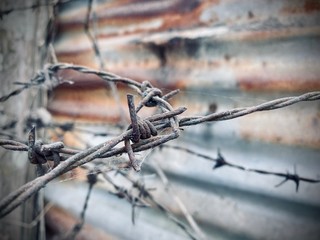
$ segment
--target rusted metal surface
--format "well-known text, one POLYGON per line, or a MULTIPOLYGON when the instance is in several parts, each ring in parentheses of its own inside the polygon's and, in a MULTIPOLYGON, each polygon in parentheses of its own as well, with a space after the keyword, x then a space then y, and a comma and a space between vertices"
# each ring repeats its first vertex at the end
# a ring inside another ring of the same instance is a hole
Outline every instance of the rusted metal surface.
MULTIPOLYGON (((258 113, 242 117, 237 119, 213 123, 205 127, 194 128, 192 127, 186 129, 191 132, 199 134, 204 134, 212 137, 223 136, 231 139, 238 138, 251 142, 258 141, 280 144, 284 144, 290 146, 302 146, 316 148, 320 149, 320 141, 319 126, 320 116, 319 114, 320 104, 317 102, 312 103, 306 102, 288 108, 258 113)), ((214 107, 213 110, 218 112, 239 107, 248 106, 254 106, 263 103, 265 100, 279 97, 280 95, 274 94, 270 95, 266 94, 251 94, 242 95, 238 93, 219 93, 219 91, 212 93, 204 91, 198 91, 182 92, 180 96, 173 102, 173 106, 184 105, 188 107, 186 115, 193 115, 198 113, 207 114, 213 112, 210 108, 214 107)))
MULTIPOLYGON (((73 216, 68 212, 63 209, 56 206, 52 206, 46 214, 45 219, 48 233, 47 234, 47 239, 56 239, 63 238, 74 225, 77 224, 77 218, 73 216)), ((75 238, 77 240, 110 240, 115 238, 102 231, 101 229, 95 228, 90 225, 86 224, 83 228, 75 238)))
MULTIPOLYGON (((147 80, 165 91, 176 88, 181 88, 192 102, 185 102, 190 115, 205 111, 213 101, 222 109, 252 105, 262 99, 272 99, 267 94, 273 92, 273 96, 281 96, 280 91, 298 95, 297 92, 320 89, 320 17, 319 2, 310 0, 300 1, 242 1, 240 5, 239 1, 119 1, 96 2, 93 8, 92 29, 96 36, 107 70, 125 76, 142 81, 147 80), (248 95, 246 99, 236 101, 243 96, 246 91, 248 95), (230 102, 225 105, 225 98, 236 99, 230 102), (202 96, 196 92, 205 92, 202 96), (259 96, 264 91, 263 98, 259 96), (251 101, 254 97, 258 101, 251 101)), ((108 121, 116 123, 120 117, 106 84, 94 77, 68 71, 61 73, 61 77, 73 80, 75 84, 57 88, 48 109, 57 116, 97 122, 108 121), (109 113, 103 109, 111 109, 113 114, 109 113)), ((307 146, 320 147, 320 141, 317 132, 319 119, 318 108, 316 104, 305 106, 310 109, 305 111, 306 117, 301 117, 298 107, 287 110, 291 120, 290 125, 284 115, 270 114, 256 115, 236 121, 234 133, 246 139, 307 146), (311 131, 307 134, 300 134, 306 127, 311 131), (269 121, 268 116, 275 116, 276 122, 269 121), (263 128, 269 129, 268 135, 264 133, 263 128), (252 128, 250 122, 258 127, 252 128), (281 124, 288 126, 284 129, 281 124)), ((76 1, 64 5, 59 16, 59 38, 55 45, 59 61, 80 64, 98 69, 99 62, 95 55, 90 42, 83 29, 87 8, 87 1, 76 1)), ((119 90, 123 103, 125 103, 124 93, 119 90)), ((182 104, 179 99, 174 102, 177 106, 182 104)))
POLYGON ((309 105, 308 103, 304 103, 290 109, 284 109, 283 111, 267 112, 246 117, 239 119, 239 133, 242 138, 250 140, 254 140, 254 139, 266 142, 270 142, 290 145, 291 146, 308 146, 320 149, 320 131, 319 104, 309 105))
MULTIPOLYGON (((96 4, 93 27, 108 70, 140 80, 150 80, 164 87, 184 87, 197 86, 217 89, 221 88, 228 89, 288 91, 319 89, 320 85, 319 59, 320 49, 319 43, 320 33, 320 13, 318 1, 244 1, 239 5, 238 1, 180 1, 131 1, 112 1, 96 4)), ((59 60, 98 68, 99 64, 93 53, 90 42, 83 32, 83 24, 86 14, 86 2, 76 1, 60 15, 59 25, 61 30, 60 40, 55 44, 59 60)))
MULTIPOLYGON (((245 1, 228 0, 222 1, 95 1, 91 27, 96 36, 107 70, 140 81, 148 80, 165 93, 171 89, 180 88, 182 92, 171 100, 173 107, 185 106, 189 109, 183 115, 195 115, 255 105, 280 97, 298 95, 302 92, 320 89, 320 2, 315 0, 245 1)), ((211 163, 204 162, 185 153, 171 150, 163 150, 152 155, 170 178, 170 183, 209 239, 300 239, 304 238, 319 239, 319 190, 317 185, 302 184, 297 195, 292 182, 280 188, 273 187, 280 182, 278 177, 257 175, 223 168, 213 172, 211 163)), ((176 143, 212 156, 220 149, 229 161, 248 167, 266 169, 273 171, 294 173, 295 166, 299 174, 315 178, 319 176, 320 120, 320 102, 305 102, 283 109, 253 114, 237 119, 192 127, 186 127, 180 139, 176 143)), ((64 85, 54 90, 48 108, 57 120, 79 121, 90 125, 89 129, 101 131, 104 127, 93 124, 116 124, 120 118, 116 104, 112 99, 111 91, 105 83, 93 76, 83 75, 70 71, 60 72, 60 77, 74 81, 74 85, 64 85)), ((160 239, 185 239, 184 235, 171 228, 171 224, 154 213, 142 210, 136 226, 131 225, 129 216, 130 206, 111 196, 106 200, 105 191, 94 191, 93 198, 97 203, 95 208, 88 209, 88 221, 101 226, 119 237, 147 239, 152 234, 160 239), (97 220, 97 215, 107 212, 118 219, 103 216, 97 220), (124 221, 128 228, 122 232, 124 221), (155 228, 154 221, 160 224, 155 228)), ((60 32, 55 47, 59 61, 79 64, 98 69, 100 64, 83 29, 87 8, 87 1, 73 1, 63 7, 58 19, 60 32)), ((74 188, 76 198, 85 192, 67 182, 55 193, 50 186, 46 196, 51 200, 59 202, 74 212, 80 212, 80 207, 66 204, 58 197, 74 188)), ((151 185, 158 189, 152 194, 180 217, 182 212, 164 194, 163 186, 157 181, 152 181, 151 185)), ((86 138, 92 144, 97 140, 84 134, 74 135, 70 133, 65 140, 72 142, 86 138)), ((127 114, 125 94, 129 90, 118 85, 121 102, 127 114)), ((142 166, 142 174, 148 174, 149 168, 142 166)))

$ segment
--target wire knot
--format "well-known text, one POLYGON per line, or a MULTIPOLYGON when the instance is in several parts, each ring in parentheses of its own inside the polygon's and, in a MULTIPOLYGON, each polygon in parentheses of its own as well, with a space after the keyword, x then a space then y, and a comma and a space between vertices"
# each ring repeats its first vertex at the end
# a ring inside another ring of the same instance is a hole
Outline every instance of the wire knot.
POLYGON ((147 81, 143 81, 141 87, 143 100, 142 101, 143 105, 147 107, 153 107, 157 106, 157 101, 154 100, 153 97, 158 96, 158 97, 162 97, 163 94, 161 90, 157 88, 155 88, 147 81))
POLYGON ((40 165, 45 163, 49 160, 54 162, 54 164, 53 168, 57 166, 60 162, 61 158, 57 150, 64 148, 64 144, 61 142, 56 142, 48 144, 44 144, 41 140, 36 140, 35 127, 36 126, 33 126, 29 133, 28 140, 28 158, 30 163, 35 164, 40 164, 40 165))

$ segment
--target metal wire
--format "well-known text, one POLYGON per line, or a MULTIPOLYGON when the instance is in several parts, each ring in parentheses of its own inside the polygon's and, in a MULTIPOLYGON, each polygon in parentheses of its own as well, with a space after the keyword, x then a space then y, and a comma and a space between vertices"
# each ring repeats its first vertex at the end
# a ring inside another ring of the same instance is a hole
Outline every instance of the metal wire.
POLYGON ((228 167, 243 171, 253 172, 258 174, 267 175, 271 175, 283 178, 285 179, 274 187, 278 187, 288 181, 292 181, 295 183, 296 187, 296 192, 298 192, 300 182, 313 183, 320 183, 320 179, 315 179, 304 177, 299 176, 296 172, 292 174, 288 172, 286 173, 278 172, 263 170, 264 169, 247 168, 243 166, 236 164, 230 162, 225 159, 220 152, 220 150, 218 151, 218 155, 216 158, 203 154, 202 154, 191 149, 179 146, 167 145, 166 146, 165 144, 160 147, 166 148, 170 148, 186 152, 189 154, 199 157, 206 160, 214 162, 213 170, 223 167, 228 167))
MULTIPOLYGON (((113 148, 122 141, 127 141, 132 137, 133 130, 128 130, 118 136, 110 140, 80 152, 71 152, 75 154, 59 164, 49 172, 37 178, 21 187, 8 196, 1 200, 0 205, 0 217, 4 216, 10 212, 52 180, 62 174, 97 158, 114 156, 125 151, 130 155, 128 148, 113 148)), ((170 133, 158 136, 154 136, 147 139, 142 139, 138 142, 129 146, 134 150, 131 151, 141 151, 155 147, 178 137, 179 135, 179 129, 175 128, 178 125, 176 115, 181 113, 187 109, 183 108, 173 110, 170 104, 164 100, 162 102, 158 99, 162 104, 161 108, 165 113, 149 117, 147 120, 152 121, 157 120, 161 125, 161 120, 170 120, 172 130, 170 133)), ((0 144, 8 149, 17 150, 28 150, 30 162, 34 164, 43 164, 45 159, 49 159, 49 158, 53 152, 62 152, 63 148, 41 148, 41 143, 36 141, 33 128, 29 135, 29 146, 12 141, 6 140, 0 141, 0 144), (49 153, 47 149, 51 149, 49 153), (47 153, 43 152, 46 149, 47 153)), ((51 71, 60 69, 59 66, 66 66, 64 65, 54 65, 45 70, 52 76, 53 72, 51 71)), ((112 81, 115 79, 120 81, 124 81, 128 84, 132 84, 132 80, 129 80, 116 77, 111 77, 112 81)), ((110 77, 109 73, 99 72, 95 72, 100 76, 106 76, 110 77)), ((166 128, 163 123, 162 125, 154 126, 158 129, 166 128)), ((44 74, 40 72, 37 78, 41 79, 44 74)), ((136 114, 134 106, 129 109, 133 110, 136 114)), ((135 82, 135 86, 139 86, 141 85, 135 82)), ((93 70, 85 71, 90 72, 94 72, 93 70)), ((82 69, 82 67, 78 67, 78 69, 82 69)), ((67 153, 70 152, 67 148, 67 153)))
MULTIPOLYGON (((137 143, 129 144, 133 152, 142 151, 153 148, 173 139, 178 138, 180 133, 179 127, 195 125, 206 122, 227 120, 239 117, 259 111, 271 110, 281 108, 303 101, 312 101, 320 99, 320 92, 312 92, 304 94, 300 96, 282 98, 267 102, 256 106, 245 108, 239 108, 203 116, 182 117, 179 120, 177 116, 186 110, 186 108, 173 109, 167 100, 167 96, 161 97, 161 93, 153 88, 151 84, 139 83, 131 79, 122 77, 108 72, 95 70, 80 66, 60 63, 47 66, 44 70, 39 72, 29 83, 25 85, 24 89, 34 86, 40 86, 49 81, 53 81, 53 85, 57 85, 61 84, 61 80, 57 80, 55 75, 59 70, 70 69, 87 74, 94 74, 107 81, 116 82, 120 82, 130 86, 137 90, 143 97, 137 109, 129 107, 135 114, 144 106, 151 106, 158 107, 163 113, 145 118, 154 123, 157 130, 167 128, 172 129, 169 134, 158 136, 153 136, 147 139, 140 139, 137 143)), ((127 141, 132 137, 133 130, 128 130, 113 139, 83 151, 77 151, 64 148, 53 148, 45 153, 40 147, 28 146, 23 143, 11 140, 4 139, 0 140, 0 145, 9 150, 25 151, 30 149, 40 156, 37 163, 39 163, 39 159, 51 160, 51 153, 56 152, 70 154, 75 154, 65 159, 61 159, 62 162, 48 173, 26 184, 5 198, 0 203, 0 217, 3 217, 14 209, 53 179, 64 173, 93 160, 97 158, 105 158, 126 152, 132 157, 132 153, 130 153, 130 148, 126 147, 114 148, 117 144, 123 141, 127 141)), ((19 93, 14 91, 5 97, 0 98, 2 102, 19 93)), ((285 175, 287 179, 292 180, 293 176, 285 175)), ((177 94, 176 90, 172 95, 177 94)))
MULTIPOLYGON (((59 63, 48 66, 27 83, 18 83, 21 87, 16 89, 0 98, 0 102, 4 102, 26 90, 33 87, 39 87, 52 88, 63 83, 57 76, 57 71, 69 69, 86 74, 93 74, 108 82, 116 98, 120 100, 115 91, 115 83, 119 82, 130 86, 141 95, 142 99, 135 109, 132 100, 129 104, 132 129, 129 129, 111 140, 82 151, 67 148, 60 142, 45 144, 36 138, 34 129, 30 133, 28 142, 0 139, 0 146, 8 150, 21 151, 27 151, 30 163, 41 166, 48 161, 55 161, 52 169, 34 180, 22 186, 0 201, 0 217, 5 216, 31 196, 37 192, 50 181, 64 173, 98 158, 106 158, 127 152, 130 160, 127 164, 138 171, 141 163, 136 162, 134 152, 147 150, 159 146, 169 147, 183 151, 214 162, 213 169, 224 167, 231 167, 243 171, 248 171, 260 174, 272 175, 284 178, 277 187, 288 181, 293 181, 296 185, 297 192, 300 182, 319 183, 320 180, 302 177, 297 174, 273 172, 259 169, 248 169, 242 166, 231 163, 224 158, 221 153, 215 158, 182 147, 163 145, 168 141, 178 138, 180 134, 180 127, 196 125, 207 122, 228 120, 244 116, 255 112, 272 110, 282 108, 303 101, 312 101, 320 99, 320 92, 312 92, 297 96, 278 99, 250 107, 233 109, 226 111, 203 116, 177 117, 187 109, 183 107, 174 110, 167 100, 180 92, 176 90, 163 96, 161 91, 147 82, 142 83, 105 71, 98 71, 81 66, 59 63), (142 120, 138 118, 137 114, 144 106, 151 107, 157 107, 162 110, 161 114, 154 115, 142 120), (157 136, 157 131, 166 128, 172 131, 168 134, 157 136), (119 142, 125 142, 125 147, 116 147, 119 142)), ((126 198, 132 205, 132 219, 134 223, 134 209, 137 205, 144 208, 146 199, 153 204, 164 213, 193 239, 197 239, 196 235, 182 222, 177 219, 169 210, 155 200, 148 190, 141 183, 134 180, 127 173, 119 172, 133 183, 133 187, 139 189, 139 197, 133 197, 129 191, 111 182, 115 188, 117 196, 126 198)), ((93 0, 89 0, 86 20, 84 27, 86 33, 92 43, 92 47, 100 62, 100 68, 104 70, 104 63, 96 39, 89 26, 93 0)), ((22 10, 68 2, 69 0, 34 3, 30 6, 18 7, 0 11, 0 19, 13 11, 22 10)), ((73 237, 78 233, 84 223, 84 217, 88 201, 93 184, 90 183, 88 192, 81 216, 81 221, 73 229, 73 237)), ((8 124, 1 129, 5 130, 12 125, 8 124)), ((71 127, 64 125, 60 129, 71 127)))
POLYGON ((312 101, 320 99, 320 90, 315 92, 310 92, 299 96, 287 97, 274 100, 260 104, 259 105, 245 108, 238 108, 222 112, 215 113, 204 116, 190 117, 186 117, 182 118, 179 122, 179 126, 187 126, 200 124, 205 122, 218 121, 228 120, 236 118, 260 111, 265 111, 277 109, 289 106, 299 102, 306 101, 312 101))

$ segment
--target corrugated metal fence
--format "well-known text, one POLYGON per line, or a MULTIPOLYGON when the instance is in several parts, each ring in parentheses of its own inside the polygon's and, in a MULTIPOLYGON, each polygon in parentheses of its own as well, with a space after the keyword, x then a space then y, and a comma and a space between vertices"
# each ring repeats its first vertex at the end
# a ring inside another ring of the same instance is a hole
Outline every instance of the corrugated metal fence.
MULTIPOLYGON (((272 99, 320 89, 320 2, 315 0, 291 1, 234 1, 187 1, 174 0, 170 1, 93 1, 90 28, 95 37, 106 69, 117 74, 141 81, 149 81, 164 92, 177 88, 183 91, 171 101, 174 107, 184 106, 188 108, 186 115, 194 115, 256 105, 272 99)), ((284 178, 226 167, 212 170, 213 163, 180 150, 164 148, 148 154, 140 176, 146 185, 156 189, 152 193, 156 199, 183 219, 183 212, 175 200, 174 195, 182 201, 208 239, 320 239, 320 185, 301 182, 297 193, 293 180, 277 188, 273 187, 284 178), (152 175, 158 168, 163 169, 169 179, 169 193, 159 178, 152 175)), ((320 102, 304 102, 287 108, 259 113, 232 120, 187 127, 179 140, 168 144, 183 147, 215 158, 219 149, 227 161, 244 167, 284 173, 297 171, 299 175, 316 179, 320 178, 320 102)), ((98 78, 69 71, 60 72, 60 77, 74 81, 74 85, 63 85, 54 90, 47 107, 57 121, 71 120, 80 126, 91 130, 108 131, 122 119, 119 106, 113 99, 111 90, 98 78)), ((129 203, 105 192, 105 186, 95 187, 88 206, 86 222, 102 229, 117 239, 184 239, 189 237, 169 221, 163 213, 148 208, 138 210, 135 226, 131 222, 131 207, 129 203)), ((61 5, 57 21, 59 31, 55 44, 58 61, 79 64, 98 69, 101 64, 84 29, 87 10, 87 1, 71 1, 61 5)), ((58 182, 49 185, 46 191, 46 198, 79 215, 82 205, 73 203, 79 200, 84 201, 86 185, 72 181, 58 182)), ((84 134, 75 136, 70 134, 65 138, 70 144, 83 145, 79 139, 85 139, 92 144, 99 142, 102 138, 92 138, 84 134)), ((129 90, 123 86, 117 86, 124 112, 126 112, 125 94, 129 90)), ((115 177, 116 181, 121 181, 121 177, 115 177)))

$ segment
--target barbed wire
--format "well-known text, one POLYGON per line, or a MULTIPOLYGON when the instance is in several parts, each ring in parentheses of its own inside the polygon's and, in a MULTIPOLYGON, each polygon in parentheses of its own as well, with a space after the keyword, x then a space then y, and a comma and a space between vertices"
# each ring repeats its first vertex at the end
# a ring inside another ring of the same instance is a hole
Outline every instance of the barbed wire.
MULTIPOLYGON (((142 96, 148 97, 143 100, 147 102, 141 104, 145 106, 150 106, 154 105, 153 101, 156 96, 160 96, 162 93, 160 89, 155 88, 148 82, 140 83, 129 78, 125 78, 109 72, 103 71, 99 71, 82 66, 62 63, 57 63, 59 64, 48 65, 46 69, 40 72, 35 78, 31 79, 31 83, 26 83, 22 91, 32 86, 40 85, 46 82, 46 79, 54 82, 49 85, 54 86, 67 82, 61 79, 57 79, 55 75, 59 70, 73 69, 72 70, 87 74, 93 74, 101 78, 102 80, 121 83, 128 85, 138 92, 142 96)), ((184 117, 179 120, 179 125, 180 127, 200 124, 205 122, 229 120, 256 112, 261 111, 265 111, 277 109, 289 106, 302 101, 314 101, 320 99, 320 91, 306 93, 299 96, 286 97, 270 101, 251 107, 231 109, 231 110, 215 113, 204 116, 196 116, 184 117)), ((14 91, 0 98, 0 102, 6 101, 11 97, 20 93, 20 92, 14 91)), ((176 90, 169 93, 164 99, 167 101, 167 96, 178 94, 176 90)), ((161 101, 159 98, 155 101, 161 101)), ((140 110, 141 106, 136 109, 140 110)))
POLYGON ((273 110, 289 106, 299 102, 306 101, 312 101, 320 99, 320 90, 315 92, 310 92, 299 96, 287 97, 274 100, 263 103, 256 106, 249 107, 243 108, 238 108, 222 112, 215 113, 204 116, 192 117, 185 117, 179 120, 179 126, 187 126, 200 124, 205 122, 218 121, 228 120, 244 116, 255 112, 273 110))
POLYGON ((105 171, 99 168, 95 167, 97 174, 101 174, 104 180, 111 184, 114 187, 115 191, 110 193, 120 198, 120 199, 124 199, 128 201, 132 206, 132 210, 131 215, 133 225, 135 222, 135 207, 143 208, 148 207, 152 207, 152 206, 157 208, 167 216, 168 216, 170 220, 183 230, 191 239, 203 239, 198 237, 195 230, 194 233, 185 223, 181 221, 176 217, 175 217, 174 213, 167 208, 153 197, 151 191, 156 190, 155 188, 150 188, 146 187, 144 182, 139 179, 134 178, 128 171, 115 170, 117 175, 119 174, 128 181, 132 184, 131 188, 124 187, 117 184, 115 182, 105 171), (135 188, 139 193, 134 193, 135 188))
MULTIPOLYGON (((90 41, 92 45, 92 48, 96 57, 97 57, 99 64, 99 69, 101 70, 105 70, 105 64, 96 38, 95 29, 92 30, 90 24, 92 22, 94 25, 96 22, 94 17, 91 22, 91 18, 91 17, 94 12, 93 9, 93 0, 88 0, 86 17, 84 25, 83 24, 85 34, 86 34, 90 41)), ((119 111, 120 119, 120 125, 124 125, 126 124, 124 111, 120 102, 120 98, 116 84, 113 82, 108 81, 108 85, 111 89, 111 93, 117 105, 119 111)))
MULTIPOLYGON (((0 203, 0 217, 4 216, 10 212, 52 180, 58 176, 77 167, 100 157, 108 157, 127 152, 130 160, 137 170, 139 170, 133 158, 132 153, 134 151, 141 151, 158 146, 179 136, 179 130, 177 120, 176 115, 181 113, 187 109, 183 108, 174 110, 169 103, 162 99, 156 97, 152 100, 158 102, 163 114, 156 114, 146 119, 151 122, 155 121, 155 129, 160 130, 167 128, 161 120, 169 120, 171 132, 157 136, 153 136, 149 138, 145 139, 142 130, 147 130, 146 128, 130 129, 121 134, 117 137, 81 152, 72 152, 74 155, 60 163, 61 158, 57 152, 57 149, 62 149, 64 148, 62 143, 52 143, 56 147, 50 146, 43 149, 43 144, 35 139, 34 128, 32 130, 29 135, 28 145, 7 140, 0 141, 1 145, 11 150, 28 151, 28 157, 30 162, 34 164, 42 165, 52 156, 55 163, 55 167, 45 174, 24 185, 5 198, 0 203), (126 144, 126 147, 114 148, 115 146, 124 141, 127 143, 137 134, 143 139, 133 144, 126 144), (132 152, 128 151, 131 147, 132 152)), ((135 109, 133 104, 129 104, 129 109, 132 115, 136 114, 135 109)), ((128 98, 128 103, 133 101, 133 97, 128 98)), ((70 152, 68 149, 66 153, 70 152)))
MULTIPOLYGON (((187 152, 202 158, 215 162, 214 169, 225 166, 245 171, 250 171, 255 173, 272 175, 284 178, 276 187, 288 181, 294 181, 298 192, 299 182, 318 183, 320 180, 301 177, 295 172, 295 174, 274 172, 257 169, 248 168, 228 162, 219 151, 216 159, 182 147, 165 145, 164 143, 179 137, 181 127, 196 125, 207 122, 229 120, 260 111, 266 111, 285 107, 303 101, 312 101, 320 99, 320 92, 312 92, 297 96, 278 99, 255 106, 244 108, 238 108, 227 111, 209 114, 205 116, 180 117, 187 108, 181 107, 175 110, 169 104, 168 100, 178 94, 180 90, 175 90, 164 95, 161 90, 154 87, 148 82, 140 83, 129 78, 125 78, 106 71, 102 71, 105 67, 94 33, 90 30, 90 21, 93 1, 89 0, 86 18, 84 25, 84 30, 91 42, 95 54, 100 64, 100 71, 91 69, 81 66, 59 63, 48 65, 27 83, 16 82, 20 87, 0 98, 0 102, 4 102, 26 90, 35 87, 43 87, 47 89, 51 89, 59 85, 72 82, 58 77, 58 71, 69 69, 86 74, 93 74, 108 82, 117 103, 120 104, 114 83, 123 83, 133 89, 143 98, 135 108, 132 97, 128 97, 128 101, 131 123, 127 130, 110 140, 82 151, 68 148, 61 142, 45 143, 41 140, 36 139, 35 128, 31 129, 27 141, 17 140, 13 134, 0 132, 0 135, 5 135, 12 139, 0 139, 0 146, 8 150, 28 152, 28 161, 39 168, 41 173, 39 177, 21 187, 0 201, 0 218, 9 213, 52 180, 62 174, 92 161, 100 159, 106 164, 113 157, 126 153, 129 159, 125 165, 139 171, 142 163, 133 153, 151 149, 157 146, 169 147, 187 152), (141 120, 136 114, 144 107, 156 107, 163 112, 141 120), (169 134, 161 133, 167 129, 171 130, 169 134), (54 163, 51 167, 47 165, 48 161, 54 163), (124 146, 116 146, 122 142, 124 146)), ((113 185, 116 190, 114 194, 121 198, 125 198, 132 206, 132 222, 135 222, 135 207, 150 207, 149 203, 157 207, 193 239, 199 239, 203 235, 190 215, 184 211, 186 217, 195 234, 168 209, 157 201, 143 183, 132 178, 125 171, 117 171, 123 176, 132 182, 132 187, 139 191, 138 196, 134 196, 130 191, 114 183, 111 179, 107 177, 106 172, 98 169, 97 174, 102 173, 105 179, 113 185)), ((71 0, 55 0, 43 3, 39 2, 30 6, 18 7, 0 11, 0 19, 14 11, 26 10, 50 5, 55 6, 61 3, 69 2, 71 0)), ((69 237, 74 238, 82 228, 90 194, 94 184, 89 183, 89 188, 81 214, 79 223, 74 226, 69 237)), ((43 127, 48 128, 57 127, 64 131, 76 130, 74 123, 52 124, 37 123, 37 128, 43 127)), ((14 120, 0 127, 3 131, 14 127, 14 120)), ((92 133, 101 136, 106 136, 106 133, 92 133)), ((30 126, 35 123, 31 121, 30 126)))
POLYGON ((296 172, 296 169, 293 174, 289 173, 290 172, 285 173, 270 171, 259 169, 252 168, 248 168, 244 166, 232 163, 226 160, 224 156, 221 153, 219 149, 216 158, 200 153, 189 148, 181 147, 182 146, 169 145, 163 144, 165 145, 161 145, 161 148, 169 148, 186 152, 189 154, 196 156, 201 158, 215 163, 212 169, 214 170, 223 167, 228 167, 243 171, 252 172, 259 174, 267 175, 271 175, 279 177, 284 178, 281 182, 274 186, 278 187, 282 185, 286 182, 288 181, 292 181, 295 183, 296 187, 296 192, 298 192, 300 182, 315 183, 320 183, 320 179, 315 179, 303 177, 299 176, 296 172))
MULTIPOLYGON (((112 73, 90 69, 82 66, 60 63, 58 64, 49 65, 42 71, 41 71, 24 86, 39 86, 46 83, 50 86, 56 86, 65 82, 64 79, 57 78, 56 73, 60 70, 70 69, 87 74, 93 74, 98 76, 105 81, 120 82, 125 84, 131 87, 138 92, 142 99, 136 109, 133 103, 133 99, 128 100, 129 110, 131 117, 131 128, 113 139, 83 151, 77 151, 65 148, 62 143, 56 144, 56 148, 51 145, 47 146, 38 141, 34 141, 34 146, 29 142, 29 147, 25 144, 11 140, 5 139, 0 140, 0 145, 8 150, 25 151, 29 151, 31 155, 34 153, 33 160, 29 157, 29 161, 35 164, 42 165, 49 160, 55 161, 55 167, 45 174, 26 184, 5 198, 0 203, 0 216, 2 217, 7 214, 37 191, 43 187, 51 180, 62 174, 97 158, 106 158, 123 153, 128 153, 131 164, 138 171, 140 167, 136 161, 133 152, 143 151, 161 145, 166 142, 179 137, 180 131, 180 127, 200 124, 206 122, 227 120, 239 117, 259 111, 271 110, 281 108, 303 101, 312 101, 320 99, 320 92, 312 92, 304 94, 300 96, 282 98, 267 102, 256 106, 245 108, 239 108, 218 113, 210 114, 206 116, 184 117, 176 117, 184 112, 186 108, 173 109, 167 100, 179 92, 174 91, 164 96, 160 90, 154 87, 147 81, 140 83, 131 79, 122 77, 112 73), (148 132, 154 131, 150 127, 147 122, 143 122, 137 125, 135 118, 140 119, 136 114, 143 107, 155 107, 161 110, 161 114, 153 115, 145 119, 151 122, 158 132, 164 129, 172 130, 169 134, 154 136, 148 132), (60 153, 67 154, 72 154, 72 156, 65 158, 59 156, 60 153), (126 143, 124 147, 115 148, 121 141, 126 143), (132 145, 129 141, 133 141, 132 145)), ((5 101, 18 93, 15 91, 0 100, 5 101)), ((282 176, 290 180, 296 177, 287 174, 282 176)))
POLYGON ((93 187, 97 182, 98 181, 96 173, 90 171, 87 175, 87 181, 89 185, 88 187, 88 191, 85 200, 80 216, 80 221, 74 225, 74 226, 71 231, 64 236, 63 239, 74 239, 81 230, 85 222, 85 214, 88 206, 89 198, 90 198, 93 187))
POLYGON ((186 224, 181 221, 166 207, 157 201, 146 187, 144 183, 140 181, 136 180, 127 172, 119 170, 118 173, 119 173, 133 184, 132 186, 138 190, 139 192, 139 197, 146 200, 151 204, 155 206, 161 211, 172 221, 186 233, 192 240, 201 239, 201 237, 196 235, 189 228, 186 224))

